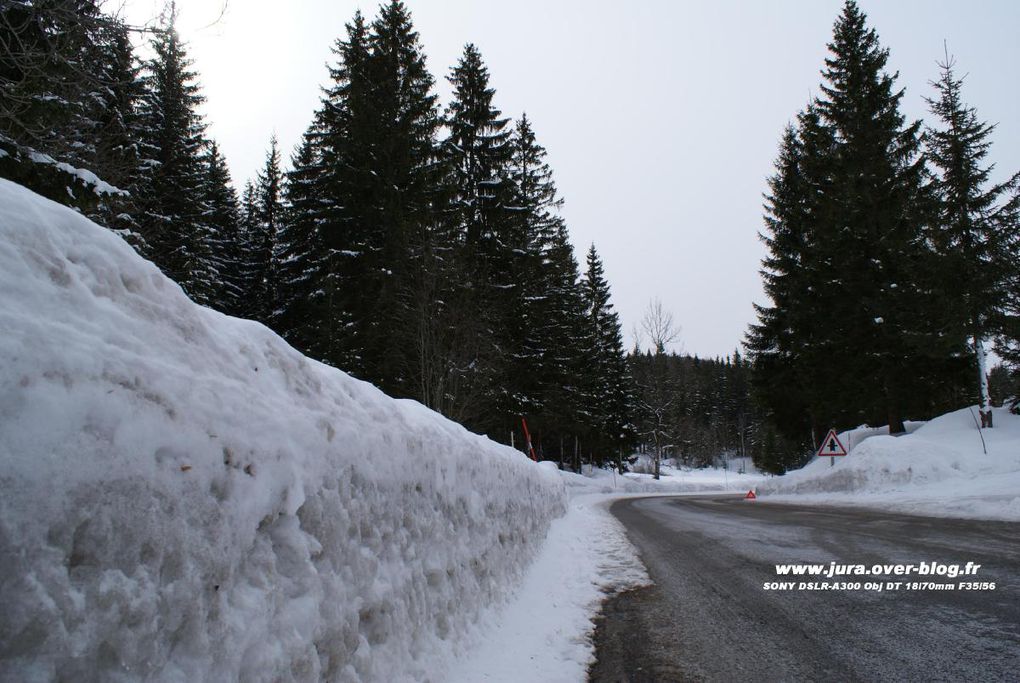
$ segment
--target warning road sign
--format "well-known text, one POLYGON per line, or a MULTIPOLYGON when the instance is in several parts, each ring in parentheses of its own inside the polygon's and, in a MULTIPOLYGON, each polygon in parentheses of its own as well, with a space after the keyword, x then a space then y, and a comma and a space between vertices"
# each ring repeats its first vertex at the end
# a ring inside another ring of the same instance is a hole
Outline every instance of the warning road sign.
POLYGON ((838 438, 835 429, 830 429, 817 452, 817 456, 846 456, 848 453, 838 438))

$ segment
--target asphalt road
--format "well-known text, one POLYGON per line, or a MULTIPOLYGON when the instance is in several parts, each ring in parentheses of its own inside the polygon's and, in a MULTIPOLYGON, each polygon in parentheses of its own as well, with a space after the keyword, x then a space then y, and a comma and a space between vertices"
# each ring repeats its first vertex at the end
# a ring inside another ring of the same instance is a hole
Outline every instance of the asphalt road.
POLYGON ((781 505, 730 497, 657 497, 620 500, 612 505, 611 512, 625 525, 655 584, 609 599, 595 631, 596 661, 590 671, 590 681, 927 681, 1020 681, 1020 523, 924 518, 859 509, 781 505), (975 577, 777 577, 776 564, 808 562, 828 565, 832 561, 849 564, 932 563, 982 564, 975 577), (904 582, 901 590, 765 590, 764 583, 781 582, 904 582), (906 583, 923 581, 955 585, 957 590, 906 590, 906 583), (959 590, 962 581, 995 582, 995 590, 959 590))

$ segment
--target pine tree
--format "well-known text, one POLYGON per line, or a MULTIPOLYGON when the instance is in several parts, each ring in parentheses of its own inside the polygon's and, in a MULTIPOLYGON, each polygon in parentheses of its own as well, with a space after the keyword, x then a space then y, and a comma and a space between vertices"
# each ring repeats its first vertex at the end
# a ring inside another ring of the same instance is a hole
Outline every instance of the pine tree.
POLYGON ((586 330, 585 337, 588 343, 589 369, 586 382, 587 416, 592 429, 591 446, 599 450, 599 460, 604 462, 612 451, 634 441, 633 411, 633 388, 624 353, 621 328, 618 315, 610 302, 609 283, 605 280, 603 264, 593 244, 587 253, 587 268, 582 285, 582 291, 585 304, 586 330))
POLYGON ((958 334, 968 336, 976 363, 982 426, 992 427, 992 416, 985 345, 1002 317, 1004 290, 1018 253, 1009 251, 1010 233, 1016 231, 1015 208, 1008 202, 1020 186, 1020 172, 1001 184, 989 184, 992 166, 985 164, 995 126, 980 121, 974 108, 966 106, 962 99, 962 79, 954 75, 953 62, 947 54, 939 81, 934 84, 939 97, 927 101, 941 128, 928 128, 925 137, 929 157, 937 172, 936 186, 939 200, 939 216, 932 235, 944 284, 940 292, 940 305, 954 320, 958 334))
POLYGON ((146 169, 136 194, 140 229, 148 251, 146 255, 170 277, 179 283, 196 302, 210 304, 218 287, 212 259, 211 233, 203 218, 210 212, 203 199, 203 152, 206 146, 205 127, 197 110, 202 101, 186 51, 174 26, 173 13, 152 40, 153 58, 147 62, 143 82, 145 89, 140 106, 141 154, 146 169))
POLYGON ((347 40, 337 42, 338 65, 330 71, 333 82, 327 90, 316 120, 323 169, 316 182, 323 204, 319 225, 330 262, 331 316, 341 332, 335 336, 339 344, 328 355, 330 361, 394 395, 415 395, 419 376, 417 354, 405 340, 413 339, 421 320, 414 302, 420 287, 417 281, 433 222, 439 184, 435 150, 438 115, 432 80, 406 6, 393 0, 381 9, 379 17, 367 26, 359 13, 347 28, 347 40))
MULTIPOLYGON (((831 345, 834 355, 826 354, 830 364, 854 371, 867 382, 868 414, 885 414, 891 433, 904 432, 903 420, 921 370, 928 364, 927 350, 934 341, 930 336, 917 334, 925 327, 920 319, 927 293, 910 286, 925 255, 922 229, 924 224, 923 161, 919 154, 919 121, 906 125, 898 107, 904 91, 894 91, 894 77, 884 72, 889 52, 880 46, 876 32, 866 26, 866 17, 852 0, 847 1, 835 27, 818 107, 824 125, 830 129, 834 148, 826 161, 831 185, 824 200, 828 205, 814 251, 816 263, 828 264, 834 277, 822 284, 820 317, 814 318, 824 341, 831 345)), ((819 434, 826 425, 815 425, 819 434)))
POLYGON ((315 340, 308 339, 308 344, 320 349, 320 358, 361 378, 366 378, 366 333, 374 312, 371 308, 379 275, 377 221, 370 218, 375 204, 374 189, 378 181, 376 168, 379 140, 376 111, 372 102, 373 87, 368 74, 368 29, 359 10, 346 28, 346 40, 338 39, 332 50, 338 63, 330 69, 331 85, 325 90, 322 105, 308 134, 320 158, 318 169, 311 174, 309 192, 316 201, 305 205, 300 216, 293 214, 291 220, 314 225, 317 238, 321 243, 321 269, 311 273, 310 289, 321 292, 323 306, 311 327, 319 329, 315 340))
POLYGON ((259 286, 258 278, 260 272, 257 267, 258 242, 262 233, 259 229, 259 211, 258 196, 254 182, 250 179, 246 182, 240 198, 239 209, 237 260, 237 268, 233 276, 241 295, 237 309, 232 314, 244 318, 253 319, 256 314, 254 303, 259 286))
POLYGON ((335 345, 332 338, 336 333, 329 311, 334 309, 327 297, 336 291, 331 282, 333 275, 328 269, 329 260, 319 227, 322 204, 315 183, 322 169, 320 155, 315 143, 315 133, 311 129, 305 135, 291 162, 291 170, 287 172, 284 185, 284 221, 276 240, 277 300, 272 327, 299 351, 324 360, 335 345))
POLYGON ((566 458, 558 444, 562 437, 569 441, 580 432, 580 391, 576 381, 584 366, 584 350, 580 342, 584 317, 577 263, 568 240, 566 226, 559 212, 562 202, 558 195, 546 157, 546 150, 538 144, 529 119, 524 114, 515 126, 511 140, 510 174, 514 189, 514 198, 510 210, 513 277, 516 287, 506 291, 511 294, 510 343, 515 355, 505 380, 521 398, 520 405, 528 419, 534 441, 542 444, 547 457, 555 453, 561 461, 566 458))
POLYGON ((103 180, 128 192, 124 194, 112 194, 102 197, 100 204, 89 216, 96 221, 118 231, 141 253, 146 253, 146 246, 142 241, 134 197, 140 190, 144 178, 140 146, 142 135, 138 107, 144 94, 140 71, 127 28, 112 21, 101 34, 103 39, 96 47, 97 55, 95 61, 102 87, 98 89, 95 100, 98 113, 94 132, 94 155, 89 167, 103 180))
POLYGON ((444 160, 449 170, 451 187, 447 217, 460 244, 459 268, 462 279, 462 290, 455 295, 458 306, 475 311, 476 319, 470 320, 476 339, 472 381, 485 389, 479 419, 473 426, 497 438, 515 426, 518 417, 527 412, 528 398, 514 384, 526 320, 520 319, 521 311, 512 303, 520 294, 514 275, 514 256, 510 205, 513 189, 510 177, 511 148, 508 121, 493 104, 495 92, 489 83, 489 74, 476 47, 469 43, 448 78, 455 92, 444 117, 448 135, 443 144, 444 160))
POLYGON ((932 307, 936 297, 931 254, 926 241, 926 226, 932 221, 931 199, 919 146, 919 122, 907 124, 898 109, 904 92, 894 90, 894 77, 884 71, 889 56, 855 2, 848 0, 835 25, 820 96, 798 119, 797 130, 786 135, 769 202, 767 223, 770 257, 765 263, 765 283, 774 305, 759 310, 759 325, 751 330, 748 348, 755 357, 756 385, 769 387, 762 395, 780 420, 787 436, 798 437, 798 423, 807 423, 816 438, 832 425, 885 421, 893 434, 903 431, 904 414, 927 415, 951 400, 960 385, 960 339, 940 330, 932 307), (790 382, 792 401, 782 396, 782 385, 790 382), (799 421, 791 412, 792 405, 807 412, 799 421))
POLYGON ((210 303, 212 307, 230 315, 241 315, 245 309, 246 287, 245 272, 246 262, 245 243, 241 230, 241 219, 237 196, 232 184, 226 161, 220 153, 217 145, 212 141, 202 157, 203 168, 202 201, 205 212, 201 218, 208 232, 212 266, 216 273, 217 290, 210 303))
POLYGON ((364 330, 366 375, 392 395, 415 396, 419 371, 416 355, 406 342, 419 329, 421 311, 412 304, 420 283, 421 256, 428 251, 438 184, 435 152, 439 118, 433 79, 427 68, 420 41, 404 3, 393 0, 382 8, 369 33, 370 54, 367 66, 375 115, 375 128, 368 138, 377 144, 370 209, 367 218, 377 241, 373 246, 378 258, 372 272, 377 298, 364 330))
POLYGON ((811 378, 811 361, 804 341, 813 329, 812 291, 818 284, 819 268, 812 255, 812 224, 819 212, 812 198, 817 196, 824 188, 811 186, 810 164, 824 158, 830 144, 818 122, 817 110, 810 106, 799 118, 801 133, 792 124, 784 131, 775 173, 768 181, 769 191, 765 198, 765 232, 758 234, 768 250, 761 272, 765 291, 772 305, 756 307, 758 322, 751 325, 745 343, 753 361, 753 380, 757 395, 770 409, 772 422, 789 434, 803 433, 809 426, 811 378))
POLYGON ((103 132, 103 119, 110 104, 108 94, 117 84, 110 81, 108 44, 111 35, 125 31, 122 23, 101 13, 95 0, 45 0, 41 2, 0 2, 0 137, 0 174, 52 199, 95 215, 100 203, 124 194, 95 173, 105 171, 97 166, 97 136, 103 132))
POLYGON ((253 192, 254 211, 247 218, 247 242, 252 266, 251 287, 248 296, 248 317, 269 325, 273 319, 278 298, 277 285, 277 237, 282 225, 284 212, 283 201, 283 174, 276 136, 272 135, 263 168, 256 175, 253 192))

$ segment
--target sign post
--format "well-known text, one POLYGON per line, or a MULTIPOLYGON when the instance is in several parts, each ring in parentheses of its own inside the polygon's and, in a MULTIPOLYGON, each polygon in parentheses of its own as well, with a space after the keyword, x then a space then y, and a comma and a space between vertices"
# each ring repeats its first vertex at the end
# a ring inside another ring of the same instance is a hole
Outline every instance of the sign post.
POLYGON ((531 438, 525 418, 522 416, 521 421, 525 438, 525 442, 526 450, 532 460, 537 462, 537 457, 532 444, 531 438))
POLYGON ((836 434, 836 430, 831 428, 823 440, 816 455, 820 457, 825 456, 830 456, 830 466, 834 466, 835 457, 840 456, 846 456, 848 453, 836 434))

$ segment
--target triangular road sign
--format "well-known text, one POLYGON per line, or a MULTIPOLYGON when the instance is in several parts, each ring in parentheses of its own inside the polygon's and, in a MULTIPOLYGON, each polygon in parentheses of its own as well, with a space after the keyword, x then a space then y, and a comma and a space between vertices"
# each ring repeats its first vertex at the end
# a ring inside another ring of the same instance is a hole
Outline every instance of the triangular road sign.
POLYGON ((836 433, 835 429, 830 429, 822 443, 817 453, 818 457, 827 456, 846 456, 848 452, 840 441, 836 433))
POLYGON ((753 490, 749 490, 747 494, 746 494, 744 498, 750 500, 755 500, 757 497, 754 491, 753 490))

